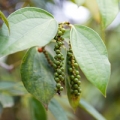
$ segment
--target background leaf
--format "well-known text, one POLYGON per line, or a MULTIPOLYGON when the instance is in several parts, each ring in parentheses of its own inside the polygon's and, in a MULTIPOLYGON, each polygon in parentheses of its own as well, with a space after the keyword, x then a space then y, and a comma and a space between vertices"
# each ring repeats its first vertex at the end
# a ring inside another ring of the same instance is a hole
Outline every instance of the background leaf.
POLYGON ((9 16, 8 19, 10 26, 11 31, 9 35, 5 25, 3 25, 0 31, 0 55, 7 55, 13 53, 29 48, 33 46, 44 46, 50 42, 54 37, 57 31, 57 23, 54 19, 52 15, 44 10, 43 10, 39 8, 29 7, 31 8, 28 7, 24 8, 23 8, 16 11, 9 16))
POLYGON ((0 19, 1 17, 3 21, 6 25, 10 33, 10 31, 9 23, 5 15, 0 11, 0 19))
POLYGON ((4 93, 0 94, 0 102, 3 106, 3 108, 10 107, 11 107, 15 104, 14 103, 13 97, 7 94, 2 94, 4 93))
POLYGON ((33 47, 32 49, 31 47, 24 57, 23 60, 21 67, 21 74, 22 80, 24 84, 24 85, 28 91, 29 92, 33 95, 41 102, 45 105, 46 108, 47 106, 47 105, 52 97, 54 96, 55 92, 55 82, 53 76, 53 74, 51 72, 50 66, 49 66, 47 61, 43 53, 40 53, 36 50, 38 49, 37 47, 33 47))
POLYGON ((70 35, 71 44, 72 46, 73 52, 78 63, 81 69, 89 81, 93 83, 103 94, 104 95, 106 96, 106 89, 110 76, 110 64, 108 60, 108 57, 106 48, 103 42, 97 33, 95 32, 91 29, 87 27, 83 26, 76 25, 72 27, 70 35))
POLYGON ((52 113, 56 119, 57 120, 68 120, 67 116, 66 116, 65 112, 61 106, 62 105, 58 105, 60 104, 54 99, 53 98, 50 102, 49 106, 48 107, 49 109, 52 113))
POLYGON ((97 0, 97 1, 99 8, 102 22, 102 26, 104 30, 115 18, 119 11, 118 2, 118 0, 97 0))
POLYGON ((96 108, 94 108, 84 100, 82 98, 80 101, 79 107, 83 109, 91 115, 96 119, 99 120, 107 120, 96 110, 94 109, 96 108))
POLYGON ((0 90, 6 90, 12 88, 14 85, 15 87, 15 82, 5 81, 0 81, 0 90))
POLYGON ((45 109, 40 102, 36 99, 32 97, 32 99, 31 97, 29 103, 31 108, 32 120, 47 120, 47 115, 45 109))

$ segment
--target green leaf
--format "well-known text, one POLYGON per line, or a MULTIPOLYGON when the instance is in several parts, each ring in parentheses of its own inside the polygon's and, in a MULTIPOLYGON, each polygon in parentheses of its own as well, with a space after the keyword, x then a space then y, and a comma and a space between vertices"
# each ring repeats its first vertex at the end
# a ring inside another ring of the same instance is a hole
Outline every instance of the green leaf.
POLYGON ((0 81, 0 90, 6 90, 12 88, 15 84, 15 82, 5 81, 0 81))
POLYGON ((72 28, 70 34, 71 45, 73 50, 73 52, 78 63, 81 69, 89 81, 97 87, 102 93, 102 94, 106 96, 106 90, 107 86, 110 76, 110 64, 108 60, 108 56, 106 48, 103 42, 97 33, 91 29, 87 27, 78 25, 74 25, 76 26, 72 26, 72 28))
POLYGON ((48 107, 49 109, 52 113, 56 119, 57 120, 68 120, 67 116, 66 116, 65 112, 58 102, 54 99, 53 98, 50 102, 50 103, 48 107))
POLYGON ((6 25, 10 33, 10 31, 9 23, 5 15, 0 11, 0 19, 1 17, 3 21, 6 25))
POLYGON ((106 120, 98 111, 85 101, 86 100, 81 99, 79 105, 79 107, 83 109, 91 115, 97 120, 106 120))
POLYGON ((42 105, 43 103, 46 108, 48 104, 52 97, 54 96, 55 92, 55 83, 52 72, 51 71, 50 66, 49 66, 47 61, 43 53, 40 53, 36 50, 39 48, 35 47, 31 47, 33 48, 30 48, 24 57, 21 65, 21 75, 23 83, 28 92, 29 92, 34 96, 41 102, 42 102, 42 105))
POLYGON ((30 109, 32 117, 32 120, 47 120, 47 115, 45 109, 40 102, 36 99, 32 97, 32 99, 31 97, 29 101, 30 107, 32 109, 30 109))
POLYGON ((18 82, 6 81, 1 81, 0 84, 0 91, 9 93, 10 94, 15 96, 16 94, 16 96, 20 95, 24 95, 24 94, 28 93, 23 85, 23 83, 22 82, 18 82))
POLYGON ((104 30, 115 18, 119 11, 118 2, 118 0, 97 0, 98 5, 100 12, 102 22, 102 26, 104 30))
POLYGON ((21 96, 24 95, 28 93, 24 86, 22 82, 17 82, 13 87, 6 91, 7 92, 12 95, 15 96, 19 96, 17 95, 21 96))
POLYGON ((47 12, 46 11, 39 8, 30 7, 26 7, 18 10, 11 14, 8 18, 9 23, 11 32, 10 31, 10 35, 9 35, 5 25, 3 25, 0 31, 0 55, 6 55, 10 54, 27 49, 33 46, 40 46, 40 47, 44 46, 50 42, 54 37, 57 31, 57 27, 58 27, 57 23, 51 14, 47 12))

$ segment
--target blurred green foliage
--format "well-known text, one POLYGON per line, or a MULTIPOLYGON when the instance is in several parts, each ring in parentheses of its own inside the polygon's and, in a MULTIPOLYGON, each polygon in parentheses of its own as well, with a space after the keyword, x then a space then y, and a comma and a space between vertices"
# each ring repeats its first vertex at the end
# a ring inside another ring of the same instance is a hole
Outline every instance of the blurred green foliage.
MULTIPOLYGON (((0 59, 0 116, 0 120, 38 120, 34 118, 33 119, 34 114, 38 115, 38 119, 40 116, 35 111, 31 114, 30 110, 30 106, 28 101, 31 100, 31 106, 35 106, 34 109, 38 109, 39 105, 36 100, 29 95, 22 84, 19 70, 20 68, 21 60, 25 52, 26 51, 22 52, 21 52, 10 55, 0 59), (35 105, 37 104, 38 106, 35 105)), ((119 120, 120 118, 120 23, 118 23, 117 26, 112 27, 106 30, 105 33, 105 42, 108 50, 109 58, 111 65, 111 71, 112 71, 110 80, 108 86, 107 93, 107 97, 105 98, 101 95, 97 89, 89 82, 88 82, 83 74, 81 75, 82 77, 82 98, 83 98, 89 103, 93 106, 108 120, 119 120)), ((0 0, 0 10, 7 16, 17 9, 22 8, 20 7, 32 6, 39 7, 45 9, 49 10, 48 11, 53 13, 52 8, 49 7, 50 4, 61 7, 61 3, 64 3, 64 0, 62 0, 58 2, 51 0, 18 0, 0 0)), ((96 31, 101 35, 100 18, 98 8, 96 4, 95 0, 91 0, 92 2, 88 0, 81 0, 81 3, 77 0, 71 0, 71 2, 77 3, 85 7, 89 10, 91 14, 91 18, 85 23, 84 24, 92 28, 96 31)), ((94 120, 94 118, 92 117, 87 113, 79 109, 77 111, 74 115, 74 113, 68 102, 67 98, 64 95, 59 98, 58 96, 55 97, 60 103, 65 110, 67 112, 66 114, 70 120, 94 120)), ((52 114, 53 111, 48 110, 47 114, 49 115, 48 120, 53 120, 55 119, 52 114)), ((40 120, 46 119, 46 117, 47 116, 43 116, 44 118, 40 120)), ((1 25, 2 25, 2 21, 1 19, 0 24, 1 25)), ((42 115, 44 114, 44 110, 43 109, 43 113, 42 115)))

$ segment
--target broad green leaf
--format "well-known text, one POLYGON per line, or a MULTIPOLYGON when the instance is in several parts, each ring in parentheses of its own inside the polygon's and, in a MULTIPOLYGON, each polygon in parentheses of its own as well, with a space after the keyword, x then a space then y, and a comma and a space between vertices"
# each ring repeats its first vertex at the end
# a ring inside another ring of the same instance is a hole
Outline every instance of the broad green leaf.
POLYGON ((17 82, 15 85, 8 90, 5 92, 7 92, 12 95, 14 96, 18 96, 19 94, 19 96, 24 95, 28 93, 24 86, 22 82, 17 82))
POLYGON ((79 105, 79 107, 83 109, 91 115, 97 120, 106 120, 98 111, 85 101, 86 100, 81 99, 79 105))
POLYGON ((0 102, 3 106, 3 108, 10 107, 12 107, 14 105, 14 101, 12 97, 13 96, 11 96, 7 94, 0 94, 0 102))
POLYGON ((47 120, 47 116, 45 108, 44 108, 40 102, 36 99, 32 97, 31 99, 30 97, 29 105, 30 103, 30 108, 32 120, 47 120))
POLYGON ((97 0, 98 5, 100 12, 102 22, 102 26, 104 30, 115 18, 119 11, 118 2, 118 0, 97 0))
POLYGON ((43 104, 46 108, 48 104, 52 97, 54 96, 55 92, 55 83, 52 72, 51 71, 50 66, 49 66, 47 61, 43 53, 40 53, 36 50, 39 48, 35 47, 31 47, 33 48, 30 48, 24 57, 21 65, 21 75, 23 83, 28 92, 29 92, 34 96, 43 104))
POLYGON ((23 95, 27 93, 28 93, 22 83, 23 82, 19 82, 5 81, 1 81, 0 84, 0 91, 9 93, 10 94, 15 96, 15 95, 19 96, 17 95, 23 95))
POLYGON ((50 42, 54 37, 57 31, 57 23, 51 14, 47 12, 46 11, 39 8, 30 7, 26 7, 21 9, 20 9, 11 14, 8 18, 9 23, 10 27, 10 34, 9 36, 8 31, 5 25, 3 25, 0 31, 0 55, 6 55, 10 54, 27 49, 33 46, 40 46, 40 47, 44 46, 50 42))
POLYGON ((110 76, 110 64, 108 60, 108 56, 106 48, 103 42, 97 33, 91 29, 87 27, 78 25, 74 25, 76 26, 72 26, 72 27, 70 35, 71 47, 72 45, 73 52, 78 63, 81 69, 89 81, 93 84, 101 91, 104 96, 106 96, 106 90, 107 86, 110 76))
POLYGON ((15 84, 15 82, 5 81, 0 81, 0 90, 6 90, 12 88, 15 84))
POLYGON ((56 119, 57 120, 68 120, 67 116, 66 116, 65 112, 58 102, 54 99, 53 98, 50 102, 50 103, 48 107, 49 109, 52 113, 56 119))
POLYGON ((0 11, 0 19, 1 17, 3 21, 6 25, 10 33, 10 31, 9 23, 5 15, 0 11))

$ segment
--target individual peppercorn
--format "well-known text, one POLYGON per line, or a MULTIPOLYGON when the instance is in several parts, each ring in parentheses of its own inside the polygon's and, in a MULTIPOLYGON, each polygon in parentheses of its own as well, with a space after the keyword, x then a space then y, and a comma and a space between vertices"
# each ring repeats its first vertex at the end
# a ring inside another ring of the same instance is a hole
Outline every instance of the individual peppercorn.
POLYGON ((60 87, 60 91, 63 91, 63 87, 60 87))
POLYGON ((60 50, 59 49, 55 51, 57 53, 55 54, 60 54, 60 50))
POLYGON ((54 78, 56 82, 59 82, 60 81, 58 77, 56 77, 54 78))
POLYGON ((59 30, 58 32, 58 36, 61 36, 63 34, 62 31, 59 30))
POLYGON ((56 76, 60 75, 56 72, 54 74, 54 76, 58 77, 56 76))

